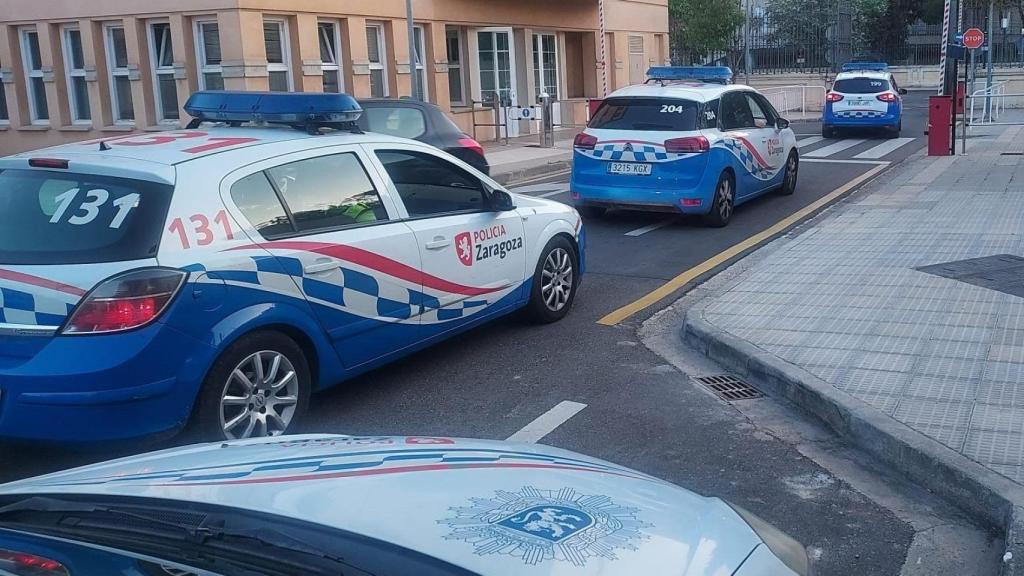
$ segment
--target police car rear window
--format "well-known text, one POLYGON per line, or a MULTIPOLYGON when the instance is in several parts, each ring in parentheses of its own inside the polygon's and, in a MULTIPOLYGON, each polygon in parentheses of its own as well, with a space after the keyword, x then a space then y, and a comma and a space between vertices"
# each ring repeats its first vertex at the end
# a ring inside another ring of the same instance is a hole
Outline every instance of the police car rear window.
POLYGON ((600 129, 640 131, 692 131, 697 129, 698 112, 700 107, 698 102, 680 99, 651 97, 631 98, 609 98, 603 102, 588 125, 589 129, 600 129))
POLYGON ((833 91, 848 94, 871 94, 884 92, 890 89, 890 85, 888 80, 873 78, 865 78, 849 78, 836 80, 833 87, 833 91))
POLYGON ((51 265, 124 261, 155 257, 172 192, 172 186, 138 180, 82 174, 72 172, 10 169, 0 171, 0 264, 42 264, 51 265))

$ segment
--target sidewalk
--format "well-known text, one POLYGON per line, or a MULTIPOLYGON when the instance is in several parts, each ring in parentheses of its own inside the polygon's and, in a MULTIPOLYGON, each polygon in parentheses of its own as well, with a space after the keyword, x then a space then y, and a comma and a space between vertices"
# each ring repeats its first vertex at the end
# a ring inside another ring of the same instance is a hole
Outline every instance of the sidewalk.
MULTIPOLYGON (((917 155, 881 177, 866 191, 805 228, 773 242, 702 287, 708 296, 688 311, 683 337, 736 371, 798 403, 928 487, 944 494, 994 527, 1008 532, 1008 549, 1015 550, 1024 499, 1024 275, 1024 155, 1024 126, 976 128, 968 142, 968 156, 932 158, 917 155)), ((1024 120, 1024 113, 1015 110, 1000 120, 1024 120)))
POLYGON ((539 143, 539 135, 534 134, 510 139, 507 146, 504 140, 484 142, 482 144, 491 167, 491 176, 500 183, 506 185, 566 172, 571 168, 573 138, 581 130, 573 129, 555 130, 555 148, 540 148, 539 143))

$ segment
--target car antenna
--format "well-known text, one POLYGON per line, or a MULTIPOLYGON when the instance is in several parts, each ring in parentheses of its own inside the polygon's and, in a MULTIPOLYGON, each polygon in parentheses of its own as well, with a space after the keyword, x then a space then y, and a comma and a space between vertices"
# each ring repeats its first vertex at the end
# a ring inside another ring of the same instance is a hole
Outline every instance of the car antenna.
POLYGON ((111 148, 107 143, 105 140, 101 140, 99 144, 99 150, 102 151, 107 151, 111 150, 111 148))

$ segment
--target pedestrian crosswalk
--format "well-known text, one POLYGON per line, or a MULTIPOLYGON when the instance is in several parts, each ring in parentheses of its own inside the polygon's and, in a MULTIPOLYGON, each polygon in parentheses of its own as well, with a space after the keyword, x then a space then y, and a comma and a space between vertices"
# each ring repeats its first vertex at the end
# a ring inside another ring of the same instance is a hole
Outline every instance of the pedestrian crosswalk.
POLYGON ((820 136, 807 135, 798 138, 797 144, 802 158, 813 159, 820 161, 845 161, 854 163, 893 160, 897 152, 909 152, 913 147, 907 147, 913 143, 921 143, 919 138, 905 137, 890 139, 870 139, 862 138, 840 139, 827 139, 820 136))

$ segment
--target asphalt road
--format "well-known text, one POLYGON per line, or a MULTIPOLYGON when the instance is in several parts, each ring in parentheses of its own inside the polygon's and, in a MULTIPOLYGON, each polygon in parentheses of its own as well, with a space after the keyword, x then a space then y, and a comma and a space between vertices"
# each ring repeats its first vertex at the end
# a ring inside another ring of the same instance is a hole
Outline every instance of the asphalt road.
MULTIPOLYGON (((694 219, 618 211, 588 221, 588 271, 572 314, 560 323, 538 328, 514 318, 500 320, 316 396, 304 432, 435 435, 506 439, 564 400, 587 405, 541 441, 593 455, 642 470, 698 492, 727 498, 780 526, 819 553, 820 574, 899 575, 915 530, 906 522, 800 452, 794 445, 760 429, 735 407, 708 394, 675 366, 644 346, 636 333, 640 322, 671 301, 667 299, 636 314, 614 327, 596 322, 698 264, 789 216, 884 162, 899 162, 924 146, 925 94, 909 95, 903 136, 913 138, 874 160, 855 157, 890 141, 865 135, 844 135, 845 140, 863 140, 835 153, 812 159, 806 155, 840 142, 820 140, 820 125, 814 122, 793 122, 799 137, 819 139, 804 146, 797 194, 790 197, 771 195, 740 207, 727 229, 706 228, 694 219)), ((35 447, 5 447, 0 482, 138 450, 137 446, 81 452, 35 447)), ((525 193, 569 201, 565 177, 520 188, 525 193)))

